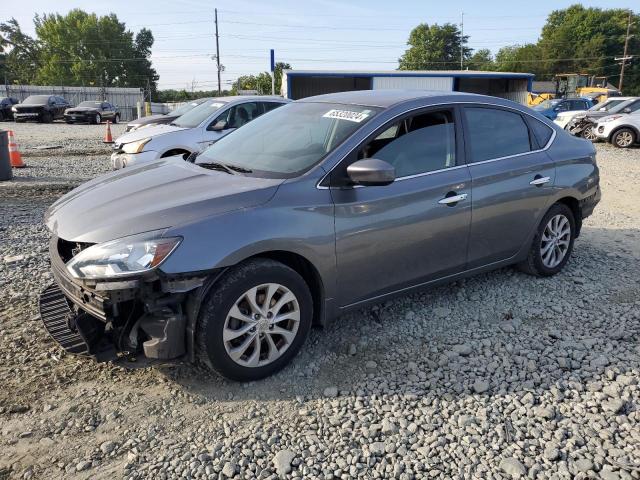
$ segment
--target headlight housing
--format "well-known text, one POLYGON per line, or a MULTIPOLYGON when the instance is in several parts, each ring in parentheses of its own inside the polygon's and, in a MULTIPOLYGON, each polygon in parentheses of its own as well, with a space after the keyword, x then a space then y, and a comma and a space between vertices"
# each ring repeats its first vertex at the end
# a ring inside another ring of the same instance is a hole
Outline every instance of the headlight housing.
POLYGON ((151 138, 146 138, 141 140, 134 142, 127 143, 122 146, 122 150, 126 153, 132 154, 136 154, 142 152, 144 147, 147 143, 151 141, 151 138))
POLYGON ((18 110, 15 106, 11 108, 12 112, 17 113, 18 111, 18 110))
POLYGON ((159 238, 150 238, 146 236, 139 235, 120 239, 91 246, 76 255, 67 263, 66 268, 73 277, 85 279, 99 279, 119 277, 147 272, 159 266, 172 253, 182 240, 180 237, 159 238))
POLYGON ((600 120, 599 123, 604 123, 612 121, 618 119, 622 117, 622 115, 611 115, 613 116, 605 117, 605 118, 600 120))

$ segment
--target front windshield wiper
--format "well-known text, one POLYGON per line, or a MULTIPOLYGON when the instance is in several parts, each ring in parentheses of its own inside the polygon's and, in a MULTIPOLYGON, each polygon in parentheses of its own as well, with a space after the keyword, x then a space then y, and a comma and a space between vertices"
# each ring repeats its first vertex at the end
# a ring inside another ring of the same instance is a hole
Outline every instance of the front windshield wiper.
POLYGON ((222 171, 232 175, 235 175, 234 171, 225 165, 221 163, 215 162, 208 162, 204 163, 197 163, 195 164, 203 168, 214 170, 222 171))
POLYGON ((238 166, 225 164, 224 166, 229 169, 233 170, 240 173, 251 173, 254 171, 253 170, 238 166))

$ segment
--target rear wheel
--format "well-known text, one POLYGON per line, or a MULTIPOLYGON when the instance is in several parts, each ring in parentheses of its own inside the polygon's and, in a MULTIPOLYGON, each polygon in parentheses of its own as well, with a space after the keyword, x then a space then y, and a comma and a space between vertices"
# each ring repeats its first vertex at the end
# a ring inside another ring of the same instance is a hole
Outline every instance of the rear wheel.
POLYGON ((49 123, 53 122, 53 116, 51 113, 47 112, 42 115, 42 122, 45 123, 49 123))
POLYGON ((196 346, 199 360, 226 378, 242 381, 256 380, 273 374, 289 363, 299 350, 307 337, 311 326, 313 305, 309 289, 303 278, 295 271, 282 263, 267 259, 253 259, 235 267, 219 280, 201 306, 196 333, 196 346))
POLYGON ((551 276, 561 271, 569 259, 573 248, 576 229, 574 215, 569 207, 558 202, 552 206, 542 219, 533 240, 527 259, 517 266, 526 273, 537 276, 551 276))
POLYGON ((628 148, 632 146, 637 141, 636 134, 633 130, 627 128, 622 128, 614 133, 612 137, 612 144, 620 148, 628 148))
POLYGON ((119 114, 116 114, 113 119, 113 124, 117 124, 119 120, 119 114))

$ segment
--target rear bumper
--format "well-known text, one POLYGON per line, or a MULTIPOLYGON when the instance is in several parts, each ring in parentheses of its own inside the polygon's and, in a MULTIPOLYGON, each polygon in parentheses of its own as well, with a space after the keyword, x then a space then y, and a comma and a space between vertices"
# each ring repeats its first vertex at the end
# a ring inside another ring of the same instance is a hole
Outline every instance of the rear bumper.
POLYGON ((594 193, 580 201, 580 205, 583 219, 586 218, 592 214, 595 208, 601 199, 601 189, 597 186, 594 193))

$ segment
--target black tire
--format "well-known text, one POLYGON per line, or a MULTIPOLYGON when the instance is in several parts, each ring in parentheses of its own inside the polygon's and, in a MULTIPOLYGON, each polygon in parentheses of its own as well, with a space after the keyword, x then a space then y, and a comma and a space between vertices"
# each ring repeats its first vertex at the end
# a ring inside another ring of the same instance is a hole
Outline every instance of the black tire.
POLYGON ((100 124, 102 120, 101 116, 100 114, 96 114, 92 119, 92 123, 95 124, 100 124))
POLYGON ((619 148, 628 148, 632 146, 636 143, 638 139, 635 131, 629 128, 621 128, 614 133, 611 138, 611 143, 615 146, 619 148))
POLYGON ((116 114, 113 119, 113 124, 117 124, 119 121, 119 114, 116 114))
POLYGON ((541 221, 538 227, 532 243, 526 260, 517 265, 520 270, 528 274, 541 277, 547 277, 555 275, 562 270, 568 261, 572 252, 576 234, 576 225, 574 216, 572 211, 567 205, 560 203, 555 203, 547 212, 541 221), (557 215, 562 215, 568 219, 570 228, 570 236, 568 248, 562 260, 559 264, 552 268, 547 267, 543 262, 541 250, 543 233, 550 220, 557 215))
POLYGON ((313 303, 309 288, 303 278, 295 271, 282 263, 269 259, 258 258, 247 261, 234 267, 218 280, 201 305, 196 330, 196 353, 200 362, 228 379, 240 381, 253 381, 269 376, 286 366, 302 347, 310 331, 313 314, 313 303), (300 311, 300 320, 296 335, 286 350, 273 362, 262 366, 250 367, 238 364, 227 353, 223 339, 224 324, 228 313, 240 297, 251 288, 267 283, 277 283, 287 288, 295 295, 300 311))
POLYGON ((47 112, 47 113, 42 114, 42 122, 45 123, 51 123, 53 122, 53 118, 52 114, 47 112))
POLYGON ((0 109, 0 121, 4 121, 5 120, 5 116, 4 111, 3 113, 0 109))

